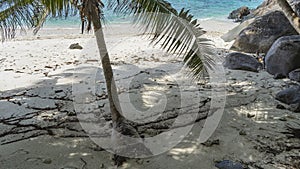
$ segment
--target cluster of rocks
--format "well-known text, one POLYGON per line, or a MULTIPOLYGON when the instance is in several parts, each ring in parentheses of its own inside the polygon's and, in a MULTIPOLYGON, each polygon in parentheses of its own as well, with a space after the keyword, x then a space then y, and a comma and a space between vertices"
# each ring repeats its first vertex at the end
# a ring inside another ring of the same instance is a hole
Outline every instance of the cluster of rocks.
MULTIPOLYGON (((222 37, 223 39, 229 41, 234 39, 234 42, 230 50, 238 51, 227 55, 224 64, 224 66, 230 69, 234 69, 257 72, 264 67, 267 72, 273 75, 275 79, 288 78, 293 81, 300 82, 300 36, 287 19, 275 0, 265 0, 257 9, 251 10, 246 7, 242 7, 230 13, 228 18, 237 20, 239 17, 241 21, 248 20, 222 37), (253 18, 250 21, 249 18, 253 18), (246 53, 252 53, 250 54, 244 54, 246 53)), ((287 89, 277 94, 276 99, 288 105, 288 108, 296 112, 300 111, 300 99, 294 97, 294 93, 299 94, 300 88, 294 89, 287 89)), ((296 0, 289 0, 290 4, 298 15, 300 14, 300 1, 296 0)))
MULTIPOLYGON (((227 41, 235 40, 230 50, 232 50, 250 53, 257 53, 255 52, 263 53, 267 53, 276 40, 284 36, 298 35, 297 31, 293 27, 285 16, 281 9, 278 5, 276 0, 265 0, 257 9, 251 10, 247 7, 242 7, 234 11, 230 14, 228 18, 232 19, 236 19, 240 16, 244 17, 243 23, 239 26, 239 29, 235 29, 236 32, 231 32, 226 37, 225 35, 227 41), (230 35, 234 37, 229 38, 230 35)), ((291 5, 298 14, 300 10, 300 1, 296 0, 290 0, 291 5)))
MULTIPOLYGON (((228 69, 249 71, 254 72, 259 72, 260 70, 265 68, 269 74, 274 75, 274 79, 285 78, 292 80, 294 85, 287 85, 286 89, 278 88, 271 89, 279 92, 275 96, 276 102, 278 101, 276 108, 279 109, 285 109, 294 112, 300 112, 300 87, 298 82, 300 82, 300 36, 287 19, 274 0, 267 0, 259 7, 246 16, 243 16, 243 19, 255 16, 255 18, 250 19, 242 23, 236 28, 222 37, 226 41, 235 40, 231 48, 231 50, 237 51, 228 54, 225 58, 223 65, 228 69)), ((256 139, 257 143, 256 149, 262 152, 274 152, 278 154, 287 150, 291 150, 300 145, 291 145, 286 138, 281 141, 275 140, 273 141, 274 145, 265 144, 263 137, 256 139)), ((291 135, 295 138, 300 138, 300 122, 290 122, 285 118, 279 118, 279 120, 284 121, 286 128, 289 132, 284 133, 289 137, 291 135)), ((234 168, 242 168, 241 164, 226 160, 216 164, 216 167, 221 169, 234 168)), ((300 1, 293 1, 294 10, 299 14, 300 6, 300 1)), ((292 157, 289 161, 293 161, 298 168, 299 164, 292 157)), ((288 153, 283 153, 286 159, 290 158, 288 153)), ((236 11, 241 12, 244 6, 236 11)), ((268 137, 268 144, 271 142, 268 137)))
MULTIPOLYGON (((250 9, 249 7, 245 6, 243 6, 235 10, 234 10, 229 14, 228 19, 232 19, 239 22, 243 22, 251 18, 256 18, 254 17, 262 16, 270 12, 278 10, 281 10, 280 6, 278 5, 277 0, 264 0, 264 2, 255 9, 250 9)), ((298 16, 300 15, 300 1, 298 0, 288 0, 291 6, 298 16)))

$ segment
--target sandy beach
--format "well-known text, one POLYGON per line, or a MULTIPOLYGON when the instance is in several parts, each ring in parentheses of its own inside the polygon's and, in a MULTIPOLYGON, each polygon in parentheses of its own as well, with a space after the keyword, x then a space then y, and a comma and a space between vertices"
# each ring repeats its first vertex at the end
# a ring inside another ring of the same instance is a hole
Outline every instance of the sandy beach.
MULTIPOLYGON (((284 109, 276 109, 277 102, 274 97, 277 92, 287 87, 298 84, 286 79, 274 80, 273 76, 262 70, 258 73, 236 70, 226 70, 213 73, 215 79, 220 78, 225 80, 218 84, 213 79, 206 84, 192 80, 187 76, 181 58, 177 57, 149 44, 149 37, 141 35, 140 31, 129 24, 111 24, 104 28, 105 35, 119 94, 120 100, 124 115, 131 120, 142 122, 150 122, 147 129, 141 125, 139 130, 144 130, 150 136, 159 132, 164 131, 163 122, 156 121, 157 117, 166 118, 166 122, 174 123, 174 130, 189 127, 191 131, 185 133, 186 137, 176 146, 163 152, 157 151, 157 156, 139 159, 131 159, 119 168, 142 169, 214 169, 217 162, 224 160, 230 160, 238 162, 249 168, 280 169, 296 167, 292 166, 300 155, 299 151, 300 143, 296 138, 287 138, 285 124, 300 120, 300 114, 284 109), (214 126, 218 128, 206 143, 201 143, 198 138, 208 115, 214 107, 213 99, 225 103, 221 121, 214 126), (195 119, 183 118, 188 114, 195 119), (179 119, 179 123, 174 122, 173 116, 179 119)), ((0 147, 0 169, 87 169, 116 168, 111 158, 113 155, 98 145, 104 143, 90 136, 95 125, 103 129, 102 134, 110 134, 108 101, 98 51, 93 33, 80 34, 80 28, 42 28, 35 37, 30 32, 0 44, 0 147), (70 50, 69 45, 78 43, 84 48, 81 50, 70 50), (104 121, 92 121, 100 116, 104 121), (84 123, 85 119, 93 123, 84 123)), ((204 36, 212 41, 215 46, 214 51, 220 65, 228 52, 232 42, 224 42, 220 37, 238 24, 228 21, 206 20, 200 24, 207 32, 204 36)), ((174 144, 167 142, 162 147, 174 144)))

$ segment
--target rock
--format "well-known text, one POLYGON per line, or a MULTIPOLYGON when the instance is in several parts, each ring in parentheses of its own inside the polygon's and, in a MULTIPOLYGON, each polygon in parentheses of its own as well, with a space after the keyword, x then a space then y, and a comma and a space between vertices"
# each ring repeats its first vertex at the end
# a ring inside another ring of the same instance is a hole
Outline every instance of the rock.
POLYGON ((71 166, 68 166, 60 168, 61 169, 79 169, 76 167, 71 166))
POLYGON ((265 0, 262 4, 257 7, 253 12, 252 10, 253 17, 262 16, 270 12, 270 11, 281 10, 281 9, 278 4, 277 1, 278 0, 265 0))
POLYGON ((44 158, 43 163, 47 164, 51 164, 52 162, 52 160, 50 159, 45 159, 44 158))
MULTIPOLYGON (((253 14, 253 16, 261 16, 271 11, 277 10, 281 10, 277 2, 277 0, 265 0, 262 4, 258 6, 255 10, 251 11, 251 14, 253 14)), ((298 0, 288 0, 288 1, 293 9, 297 14, 299 17, 300 13, 300 1, 298 0)))
POLYGON ((144 161, 143 159, 137 159, 136 162, 137 164, 142 165, 144 161))
POLYGON ((290 106, 289 109, 292 111, 296 112, 300 112, 300 86, 296 87, 294 87, 286 89, 277 93, 275 99, 284 103, 290 106))
POLYGON ((225 68, 236 70, 241 70, 257 72, 259 68, 262 68, 262 64, 252 56, 241 53, 235 52, 233 53, 231 53, 226 56, 225 61, 223 64, 225 68))
POLYGON ((247 118, 251 118, 255 117, 255 114, 253 114, 247 113, 247 118))
POLYGON ((57 106, 55 102, 55 100, 49 99, 43 99, 39 97, 33 97, 29 98, 21 97, 15 97, 15 99, 11 99, 13 103, 18 104, 30 109, 39 110, 53 110, 57 108, 57 106))
POLYGON ((7 58, 2 58, 1 60, 0 58, 0 63, 4 62, 6 59, 7 58))
POLYGON ((250 9, 248 7, 244 6, 241 7, 233 11, 229 14, 228 19, 233 19, 237 21, 239 21, 243 20, 243 18, 249 14, 250 14, 250 9))
POLYGON ((229 160, 225 160, 223 161, 222 161, 216 164, 215 166, 219 169, 243 169, 243 168, 242 164, 235 162, 233 162, 229 160))
POLYGON ((14 71, 14 69, 4 69, 4 71, 14 71))
POLYGON ((239 135, 243 135, 243 136, 247 135, 246 131, 244 130, 240 130, 239 135))
POLYGON ((0 100, 0 119, 6 119, 13 118, 17 118, 26 116, 26 114, 31 114, 35 112, 37 112, 36 111, 25 107, 18 104, 14 104, 13 102, 7 101, 2 100, 1 102, 0 100))
POLYGON ((285 16, 282 11, 274 11, 263 16, 255 18, 255 20, 247 27, 240 32, 231 48, 231 50, 241 51, 249 53, 257 53, 255 52, 265 53, 269 50, 272 45, 279 37, 293 35, 297 35, 297 33, 294 29, 290 24, 288 20, 285 16))
POLYGON ((84 48, 78 44, 80 43, 73 43, 75 44, 71 44, 69 48, 70 49, 80 49, 80 50, 84 48))
MULTIPOLYGON (((265 15, 269 13, 277 10, 278 11, 282 11, 282 8, 278 5, 277 0, 264 0, 264 2, 255 9, 253 10, 251 10, 250 14, 246 16, 245 20, 247 19, 251 19, 257 17, 265 15)), ((288 1, 293 9, 297 14, 299 17, 300 13, 300 1, 298 0, 288 0, 288 1)))
POLYGON ((297 121, 291 121, 290 123, 289 121, 286 125, 286 126, 290 133, 291 134, 296 138, 300 138, 300 123, 297 121))
POLYGON ((229 31, 225 34, 220 37, 226 42, 229 42, 235 40, 235 39, 239 34, 242 30, 249 26, 254 20, 254 18, 250 19, 249 19, 243 22, 229 31))
POLYGON ((289 73, 294 70, 298 68, 300 68, 300 35, 295 35, 291 36, 285 36, 280 38, 273 44, 271 48, 268 52, 265 58, 265 63, 267 72, 271 73, 270 74, 278 76, 278 75, 286 77, 289 76, 289 73))
POLYGON ((273 78, 276 79, 281 79, 285 78, 285 75, 278 73, 274 75, 273 78))
POLYGON ((276 107, 278 109, 287 109, 281 104, 277 104, 276 107))
POLYGON ((289 80, 290 78, 291 80, 300 82, 300 68, 297 69, 292 71, 291 71, 288 76, 289 76, 289 80))
POLYGON ((209 140, 201 144, 208 147, 210 147, 214 145, 220 145, 220 140, 218 139, 214 139, 216 140, 209 140))
POLYGON ((283 116, 284 117, 281 117, 277 120, 283 121, 287 121, 287 118, 283 116))

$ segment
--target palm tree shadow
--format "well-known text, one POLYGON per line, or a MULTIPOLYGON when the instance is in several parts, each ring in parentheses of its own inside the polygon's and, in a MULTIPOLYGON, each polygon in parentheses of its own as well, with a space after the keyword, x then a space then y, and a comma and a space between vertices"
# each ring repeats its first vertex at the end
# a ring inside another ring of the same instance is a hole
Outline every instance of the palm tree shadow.
MULTIPOLYGON (((1 145, 15 145, 11 143, 23 142, 30 139, 47 137, 54 138, 86 139, 93 134, 97 134, 101 133, 103 137, 109 137, 111 128, 110 123, 111 118, 109 110, 104 80, 101 69, 94 66, 87 66, 66 70, 58 74, 52 73, 47 77, 29 86, 1 92, 1 99, 0 103, 2 111, 0 119, 1 126, 5 126, 5 129, 1 131, 1 145), (74 91, 81 96, 78 100, 91 106, 83 111, 79 111, 74 104, 74 91), (87 132, 82 126, 82 122, 98 125, 93 127, 101 127, 106 130, 87 132), (85 119, 78 120, 81 114, 85 114, 85 119), (82 100, 80 98, 91 98, 82 100)), ((239 152, 234 149, 228 148, 237 144, 239 149, 248 148, 242 144, 238 144, 244 139, 257 138, 257 132, 268 135, 268 138, 258 138, 275 142, 275 135, 285 137, 281 130, 276 131, 270 135, 267 130, 259 130, 259 128, 268 128, 270 124, 275 125, 279 128, 286 123, 275 119, 281 115, 277 111, 287 111, 285 110, 276 110, 275 105, 261 98, 275 99, 267 92, 263 94, 264 88, 269 88, 273 93, 284 87, 280 86, 275 86, 271 87, 261 79, 258 84, 253 84, 250 75, 246 81, 245 79, 248 75, 237 77, 237 75, 231 75, 236 79, 232 88, 227 88, 229 90, 225 112, 225 116, 217 130, 212 137, 212 139, 220 139, 220 145, 215 145, 211 147, 207 147, 200 144, 197 140, 199 131, 203 125, 204 121, 197 122, 191 132, 182 143, 171 150, 159 156, 149 159, 149 164, 144 164, 145 168, 150 168, 156 165, 164 166, 161 160, 167 160, 174 165, 174 169, 184 165, 188 161, 192 162, 198 158, 207 160, 211 160, 208 165, 213 165, 212 158, 219 158, 220 156, 235 159, 227 154, 239 152), (247 136, 239 136, 240 130, 246 130, 247 136), (251 132, 244 124, 255 126, 251 132), (210 157, 207 156, 207 151, 213 151, 215 154, 210 157), (249 118, 247 114, 255 115, 255 118, 249 118), (259 88, 260 93, 256 93, 259 88)), ((169 75, 162 71, 166 65, 152 69, 144 69, 140 70, 137 66, 131 65, 126 65, 115 68, 116 79, 119 89, 119 96, 126 115, 133 123, 140 133, 146 137, 154 136, 168 130, 174 123, 174 119, 168 120, 170 114, 174 113, 174 118, 178 117, 178 113, 172 109, 181 106, 173 97, 181 91, 172 80, 164 81, 169 75), (160 91, 171 99, 167 101, 167 105, 163 110, 155 114, 149 115, 146 112, 152 109, 151 105, 158 102, 155 98, 162 98, 162 94, 158 92, 151 95, 155 90, 160 91), (131 109, 125 106, 131 104, 137 111, 136 115, 127 114, 131 109), (153 129, 154 124, 169 124, 165 126, 159 126, 153 129), (133 75, 125 76, 128 72, 133 75), (150 98, 145 97, 149 95, 154 96, 150 98), (140 111, 145 116, 141 116, 140 111), (148 128, 152 129, 152 134, 148 128), (175 106, 170 103, 176 103, 175 106)), ((272 147, 264 146, 260 142, 254 141, 262 149, 271 152, 277 152, 278 157, 281 153, 272 149, 272 147)), ((251 154, 241 155, 240 162, 246 158, 250 158, 251 154)), ((130 161, 129 166, 141 165, 130 161)), ((253 73, 249 73, 253 78, 257 75, 253 73)), ((253 143, 248 142, 250 146, 253 143)), ((207 89, 201 88, 202 91, 207 89)))

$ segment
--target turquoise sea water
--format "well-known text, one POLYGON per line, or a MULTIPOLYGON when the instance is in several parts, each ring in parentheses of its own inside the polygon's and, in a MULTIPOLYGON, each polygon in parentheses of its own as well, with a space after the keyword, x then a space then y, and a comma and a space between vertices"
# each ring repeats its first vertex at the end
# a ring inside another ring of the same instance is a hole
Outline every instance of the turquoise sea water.
MULTIPOLYGON (((247 6, 250 8, 255 8, 263 2, 263 0, 168 0, 178 11, 182 8, 190 9, 191 14, 192 14, 198 19, 214 19, 225 20, 231 11, 238 8, 242 6, 247 6)), ((66 19, 56 18, 51 18, 46 22, 45 26, 64 26, 71 27, 80 25, 79 16, 73 16, 75 17, 70 17, 66 19)), ((124 22, 128 21, 128 18, 123 16, 117 16, 111 11, 106 10, 108 9, 104 9, 105 16, 107 23, 113 23, 124 22)))

